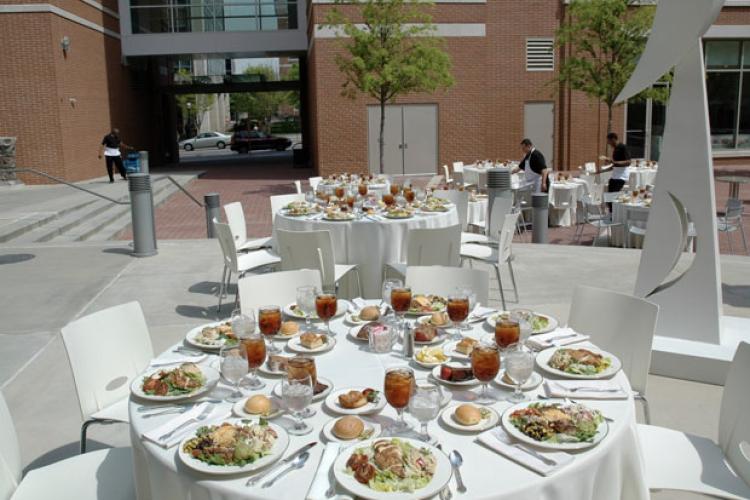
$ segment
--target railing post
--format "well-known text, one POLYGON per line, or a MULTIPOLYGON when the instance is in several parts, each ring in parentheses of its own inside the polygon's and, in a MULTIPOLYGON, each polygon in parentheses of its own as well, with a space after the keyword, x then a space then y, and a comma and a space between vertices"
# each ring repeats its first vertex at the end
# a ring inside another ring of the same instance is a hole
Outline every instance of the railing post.
POLYGON ((548 227, 548 213, 549 209, 548 196, 546 193, 536 193, 532 195, 532 243, 547 243, 548 241, 547 231, 548 227))
POLYGON ((133 238, 134 256, 139 257, 156 256, 157 252, 152 192, 151 187, 151 180, 149 174, 139 173, 133 173, 128 176, 130 198, 131 202, 131 211, 133 238))
POLYGON ((209 193, 204 196, 204 203, 206 216, 207 238, 216 238, 213 222, 214 219, 220 220, 220 197, 218 193, 209 193))

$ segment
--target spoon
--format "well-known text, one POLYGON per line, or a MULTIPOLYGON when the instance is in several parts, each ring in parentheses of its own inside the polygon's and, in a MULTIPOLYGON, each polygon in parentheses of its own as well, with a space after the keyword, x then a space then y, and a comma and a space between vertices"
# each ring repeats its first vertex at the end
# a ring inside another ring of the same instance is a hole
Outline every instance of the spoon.
POLYGON ((271 479, 265 482, 262 486, 262 488, 267 488, 272 486, 275 482, 277 480, 292 470, 302 468, 305 464, 310 455, 309 452, 304 452, 293 460, 290 464, 275 476, 271 479))
POLYGON ((453 467, 454 471, 456 475, 457 486, 458 486, 457 490, 462 493, 466 492, 467 488, 463 482, 462 477, 460 472, 460 468, 463 463, 463 459, 461 454, 456 450, 452 450, 449 456, 449 459, 453 467))

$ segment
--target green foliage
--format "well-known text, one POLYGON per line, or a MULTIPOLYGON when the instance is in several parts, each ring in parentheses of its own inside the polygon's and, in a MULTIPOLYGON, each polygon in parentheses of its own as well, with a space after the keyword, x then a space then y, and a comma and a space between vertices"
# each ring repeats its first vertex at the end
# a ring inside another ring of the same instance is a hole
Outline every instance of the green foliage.
MULTIPOLYGON (((277 91, 273 92, 236 93, 230 94, 230 108, 233 113, 241 113, 246 112, 250 121, 255 121, 267 123, 277 114, 279 106, 286 104, 299 108, 299 92, 277 91)), ((277 79, 272 68, 268 66, 247 67, 244 72, 246 74, 260 74, 267 81, 272 81, 277 79)), ((299 71, 298 66, 296 70, 297 77, 293 79, 294 66, 290 69, 290 74, 285 78, 291 80, 298 79, 299 71)))

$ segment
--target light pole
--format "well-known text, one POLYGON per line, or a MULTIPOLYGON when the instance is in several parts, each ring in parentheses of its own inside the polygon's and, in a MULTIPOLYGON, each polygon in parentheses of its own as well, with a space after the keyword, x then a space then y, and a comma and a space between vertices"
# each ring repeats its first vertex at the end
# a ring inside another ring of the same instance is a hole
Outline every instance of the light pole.
MULTIPOLYGON (((188 102, 186 103, 187 111, 187 125, 191 132, 192 131, 191 120, 190 121, 191 115, 192 102, 188 102)), ((185 134, 190 135, 188 131, 187 130, 185 134)))

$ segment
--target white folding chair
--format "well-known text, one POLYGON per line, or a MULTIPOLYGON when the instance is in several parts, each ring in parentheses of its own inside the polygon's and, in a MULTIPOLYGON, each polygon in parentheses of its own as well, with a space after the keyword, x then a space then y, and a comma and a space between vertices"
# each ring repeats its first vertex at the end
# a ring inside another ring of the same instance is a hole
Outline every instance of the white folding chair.
POLYGON ((720 233, 726 233, 731 255, 733 254, 732 237, 732 233, 739 230, 741 235, 745 252, 747 255, 748 249, 742 220, 743 210, 742 200, 734 198, 728 198, 726 207, 725 214, 717 219, 717 228, 720 233))
POLYGON ((388 271, 391 270, 401 277, 405 276, 406 268, 412 266, 460 266, 460 250, 461 228, 459 224, 442 228, 420 228, 410 229, 407 234, 407 256, 406 263, 386 263, 384 270, 384 279, 389 275, 388 271))
POLYGON ((284 207, 290 203, 297 201, 305 201, 305 194, 295 193, 294 194, 290 194, 269 196, 271 207, 272 224, 275 220, 276 214, 284 207))
POLYGON ((433 175, 427 183, 425 187, 427 189, 433 189, 437 187, 441 184, 443 183, 444 177, 443 175, 433 175))
POLYGON ((462 233, 462 245, 473 243, 494 245, 498 245, 498 238, 501 230, 503 229, 505 221, 505 216, 511 213, 513 209, 513 200, 510 198, 500 197, 496 197, 492 205, 491 212, 488 216, 489 226, 485 223, 477 227, 484 228, 484 234, 474 233, 468 232, 462 233))
POLYGON ((227 222, 230 227, 238 251, 248 251, 270 246, 272 242, 272 237, 264 237, 251 239, 247 239, 246 222, 242 205, 239 201, 227 204, 223 206, 227 222))
POLYGON ((149 331, 139 302, 130 302, 102 310, 73 321, 61 329, 62 337, 73 374, 76 391, 83 420, 80 439, 80 452, 85 454, 87 429, 92 424, 129 423, 127 402, 130 391, 130 382, 147 367, 154 355, 149 331))
POLYGON ((320 290, 322 286, 320 272, 316 269, 301 269, 299 270, 274 272, 260 275, 251 275, 238 279, 238 289, 240 300, 240 306, 243 311, 255 310, 267 304, 276 305, 282 307, 296 301, 296 291, 299 286, 314 286, 320 290))
MULTIPOLYGON (((269 249, 262 249, 246 253, 238 253, 234 243, 234 239, 228 224, 224 224, 214 220, 214 225, 219 243, 221 247, 223 255, 224 265, 219 293, 219 297, 217 309, 217 314, 220 313, 222 301, 229 287, 233 273, 237 274, 239 280, 246 272, 264 267, 278 264, 281 260, 278 254, 269 249)), ((235 304, 238 300, 238 294, 235 295, 235 304)))
POLYGON ((301 184, 301 180, 294 180, 294 184, 296 189, 296 193, 298 194, 302 194, 303 193, 301 184))
POLYGON ((519 296, 513 269, 512 265, 512 261, 514 257, 512 253, 512 242, 519 215, 518 211, 510 214, 505 215, 503 226, 499 233, 499 240, 497 248, 488 245, 478 244, 468 244, 462 245, 461 255, 462 260, 469 259, 470 266, 473 260, 480 260, 493 266, 495 270, 500 292, 503 310, 507 310, 503 287, 500 272, 500 268, 504 263, 508 266, 515 297, 515 301, 519 303, 519 296))
POLYGON ((489 273, 484 270, 455 267, 435 266, 410 266, 406 268, 405 279, 405 284, 411 287, 415 293, 433 294, 447 296, 454 292, 457 287, 468 287, 475 293, 477 303, 487 305, 489 298, 489 273))
POLYGON ((627 207, 626 212, 626 231, 625 246, 628 248, 636 248, 632 241, 631 237, 635 236, 641 238, 641 245, 646 234, 648 217, 649 217, 649 209, 645 207, 627 207))
POLYGON ((463 173, 464 171, 464 163, 460 161, 456 161, 458 162, 453 162, 452 165, 454 173, 457 172, 463 173))
POLYGON ((464 186, 477 186, 478 188, 479 182, 479 175, 476 170, 472 169, 473 170, 462 170, 464 186))
POLYGON ((358 267, 353 265, 336 264, 336 257, 330 232, 326 230, 312 231, 295 231, 277 230, 277 244, 281 258, 281 270, 316 269, 320 272, 323 290, 338 290, 340 280, 350 272, 355 273, 357 282, 359 296, 363 295, 358 267))
POLYGON ((750 343, 740 342, 728 373, 722 397, 719 419, 719 435, 718 444, 711 439, 656 426, 638 424, 638 432, 645 464, 646 481, 650 490, 668 490, 689 491, 714 497, 739 500, 750 498, 750 399, 747 388, 750 377, 750 343))
MULTIPOLYGON (((592 246, 596 245, 599 236, 602 230, 606 229, 607 239, 608 243, 611 240, 612 228, 622 226, 623 224, 612 220, 611 214, 606 213, 601 203, 594 203, 589 196, 584 196, 582 200, 584 217, 584 222, 577 237, 580 243, 584 230, 587 225, 593 226, 597 230, 592 242, 592 246)), ((604 195, 610 194, 615 195, 618 193, 604 193, 604 195)), ((612 196, 612 201, 616 198, 612 196)))
POLYGON ((568 326, 576 331, 590 336, 592 342, 601 348, 616 355, 621 360, 623 370, 627 375, 634 391, 634 397, 643 403, 646 422, 650 422, 650 413, 646 393, 646 389, 650 364, 652 344, 659 309, 658 305, 630 295, 586 286, 576 286, 569 313, 568 326))
POLYGON ((113 448, 95 451, 64 460, 30 471, 22 479, 22 464, 20 456, 20 448, 13 421, 4 397, 0 393, 0 474, 0 500, 35 500, 44 499, 67 500, 132 500, 136 496, 132 473, 132 454, 130 448, 113 448))
POLYGON ((447 190, 437 190, 433 191, 433 196, 451 201, 456 207, 458 217, 461 227, 461 231, 464 232, 467 230, 468 222, 468 212, 469 192, 465 190, 461 191, 454 189, 449 189, 447 190))
POLYGON ((323 177, 321 176, 315 176, 313 177, 309 177, 308 181, 312 191, 316 191, 319 184, 323 179, 323 177))
POLYGON ((448 183, 452 182, 453 180, 450 175, 450 173, 448 165, 443 165, 442 167, 443 173, 444 171, 445 181, 448 183))

